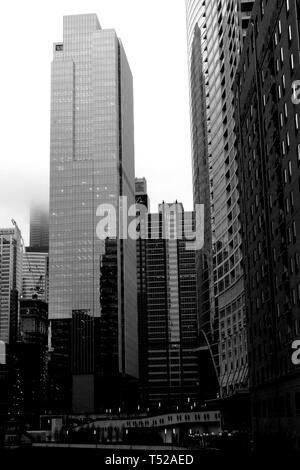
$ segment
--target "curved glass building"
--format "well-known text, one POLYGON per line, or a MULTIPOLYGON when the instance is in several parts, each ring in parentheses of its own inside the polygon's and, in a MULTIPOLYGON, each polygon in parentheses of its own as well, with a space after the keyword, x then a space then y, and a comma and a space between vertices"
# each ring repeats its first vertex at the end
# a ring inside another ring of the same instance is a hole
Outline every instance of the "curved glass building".
POLYGON ((194 202, 206 204, 206 244, 199 262, 199 314, 200 330, 206 332, 215 361, 219 368, 219 384, 222 397, 232 395, 235 391, 247 388, 248 378, 244 288, 240 228, 240 216, 236 157, 233 85, 241 49, 253 6, 254 1, 232 0, 186 0, 187 25, 190 83, 191 125, 193 171, 194 202))

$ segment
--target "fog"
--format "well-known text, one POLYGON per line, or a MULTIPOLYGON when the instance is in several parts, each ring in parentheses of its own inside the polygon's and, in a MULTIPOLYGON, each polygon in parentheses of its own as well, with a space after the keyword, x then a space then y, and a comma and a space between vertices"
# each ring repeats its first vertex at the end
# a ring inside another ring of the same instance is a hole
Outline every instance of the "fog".
POLYGON ((192 182, 190 144, 187 54, 185 12, 184 0, 86 0, 77 1, 57 0, 44 2, 33 0, 19 1, 2 3, 0 25, 2 69, 0 80, 1 105, 0 110, 1 129, 0 168, 0 227, 11 226, 10 219, 14 218, 20 227, 24 238, 28 242, 28 225, 30 200, 46 200, 48 196, 49 145, 50 131, 50 66, 52 58, 52 43, 62 40, 62 18, 63 14, 97 13, 102 28, 114 28, 123 42, 134 77, 136 176, 147 178, 151 209, 156 210, 159 202, 181 200, 187 210, 192 208, 191 186, 192 182))

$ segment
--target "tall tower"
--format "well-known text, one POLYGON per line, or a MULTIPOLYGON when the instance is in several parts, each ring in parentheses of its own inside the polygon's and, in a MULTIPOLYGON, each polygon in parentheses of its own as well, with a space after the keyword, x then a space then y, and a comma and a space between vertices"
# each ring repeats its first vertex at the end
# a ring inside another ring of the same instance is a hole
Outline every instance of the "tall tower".
POLYGON ((300 366, 292 357, 294 351, 291 344, 300 337, 300 133, 299 124, 300 114, 299 101, 293 92, 295 88, 294 81, 298 80, 300 71, 299 45, 300 41, 300 4, 298 0, 273 2, 256 2, 238 71, 236 86, 236 106, 238 137, 238 162, 240 191, 247 315, 248 321, 249 367, 252 431, 257 444, 268 450, 276 448, 277 443, 281 441, 281 451, 285 453, 300 449, 300 366))
POLYGON ((33 204, 30 209, 30 246, 32 250, 44 252, 48 252, 49 242, 49 208, 45 205, 33 204))
POLYGON ((141 228, 141 239, 137 241, 138 263, 138 292, 139 296, 140 334, 141 340, 140 344, 141 372, 141 383, 144 401, 152 407, 156 407, 160 404, 164 407, 187 405, 190 400, 192 404, 203 396, 204 381, 200 384, 199 368, 197 313, 197 298, 195 256, 195 251, 188 249, 187 245, 194 235, 195 227, 195 214, 191 212, 185 212, 181 203, 170 204, 164 203, 159 205, 158 213, 148 213, 146 232, 141 228))
POLYGON ((136 290, 136 260, 135 241, 121 239, 117 236, 101 240, 97 237, 96 226, 100 219, 97 215, 105 203, 111 205, 118 215, 120 207, 120 196, 126 196, 128 205, 134 204, 134 156, 133 91, 132 76, 122 44, 114 30, 102 30, 95 14, 64 16, 63 42, 54 44, 52 68, 51 119, 50 210, 50 278, 49 315, 51 322, 53 355, 52 384, 58 402, 68 395, 72 384, 73 411, 93 411, 99 400, 109 399, 122 388, 118 381, 125 377, 136 378, 138 374, 137 317, 136 290))
POLYGON ((243 42, 254 1, 225 0, 186 0, 190 86, 192 151, 194 188, 194 201, 204 203, 206 207, 206 232, 205 246, 199 264, 200 327, 206 334, 208 341, 219 342, 218 352, 212 347, 213 356, 219 364, 219 384, 221 395, 226 396, 247 386, 247 356, 245 318, 245 306, 239 212, 239 202, 235 140, 235 133, 233 84, 243 42))
POLYGON ((21 295, 22 285, 22 253, 21 234, 18 228, 0 229, 0 340, 6 344, 12 344, 18 339, 19 313, 19 300, 21 295))

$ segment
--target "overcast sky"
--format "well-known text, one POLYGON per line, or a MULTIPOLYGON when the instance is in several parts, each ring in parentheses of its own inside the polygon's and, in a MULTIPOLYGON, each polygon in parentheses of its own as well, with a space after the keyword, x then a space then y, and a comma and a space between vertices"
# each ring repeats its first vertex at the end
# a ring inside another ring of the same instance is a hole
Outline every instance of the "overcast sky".
POLYGON ((1 129, 0 152, 0 227, 10 226, 10 219, 15 217, 27 242, 30 199, 42 200, 48 198, 50 115, 50 65, 52 58, 52 42, 63 40, 62 16, 68 14, 97 13, 102 28, 114 28, 123 42, 134 77, 135 125, 135 156, 136 176, 147 178, 151 209, 156 211, 158 202, 179 200, 183 202, 186 209, 192 209, 192 189, 189 112, 186 29, 184 0, 17 0, 1 3, 0 30, 1 41, 0 108, 1 129))

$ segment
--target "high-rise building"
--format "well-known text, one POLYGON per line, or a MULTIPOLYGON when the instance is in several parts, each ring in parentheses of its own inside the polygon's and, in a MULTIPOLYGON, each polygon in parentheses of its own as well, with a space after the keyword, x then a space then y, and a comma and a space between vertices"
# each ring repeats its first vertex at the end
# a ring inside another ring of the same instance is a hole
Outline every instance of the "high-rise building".
POLYGON ((139 307, 141 378, 144 402, 150 407, 167 406, 180 406, 189 401, 191 404, 199 400, 201 388, 199 373, 196 283, 195 251, 187 249, 188 240, 192 238, 195 228, 194 213, 184 212, 182 204, 177 203, 171 204, 162 203, 159 207, 159 212, 155 214, 148 214, 146 223, 141 228, 141 238, 137 242, 138 264, 138 283, 139 307))
POLYGON ((49 208, 45 203, 44 205, 32 204, 30 211, 30 248, 38 250, 42 252, 48 252, 49 246, 49 208))
POLYGON ((258 442, 262 440, 264 448, 267 442, 274 444, 276 436, 280 438, 281 448, 287 443, 299 449, 300 441, 300 368, 292 363, 292 341, 299 338, 300 324, 300 138, 299 132, 300 108, 296 98, 293 94, 293 83, 300 75, 299 45, 300 41, 300 3, 294 0, 276 2, 256 1, 238 72, 235 98, 238 133, 238 162, 241 204, 242 232, 248 329, 250 390, 253 432, 258 442))
POLYGON ((147 381, 147 353, 148 349, 147 336, 147 293, 146 244, 147 243, 146 236, 140 236, 147 230, 146 225, 142 227, 142 221, 148 221, 148 213, 150 209, 149 198, 147 192, 147 182, 145 178, 135 178, 135 200, 137 207, 137 212, 141 219, 139 230, 140 230, 140 235, 136 241, 137 265, 137 294, 138 316, 138 328, 139 350, 139 380, 141 401, 143 405, 147 405, 148 396, 147 392, 148 388, 147 381))
POLYGON ((14 342, 18 338, 19 315, 19 301, 22 290, 22 253, 21 234, 18 228, 0 229, 0 317, 0 340, 8 345, 14 342))
MULTIPOLYGON (((133 92, 132 77, 123 46, 114 30, 102 30, 95 14, 64 16, 63 42, 54 44, 52 68, 50 196, 50 278, 49 313, 52 335, 52 388, 56 402, 62 404, 61 399, 70 404, 70 390, 72 389, 73 411, 90 411, 114 399, 121 401, 120 391, 138 377, 137 303, 136 282, 136 241, 123 239, 110 232, 105 240, 97 238, 96 228, 107 207, 113 207, 118 215, 121 208, 120 196, 126 197, 129 208, 134 202, 134 155, 133 92)), ((122 229, 120 220, 116 229, 122 229)))
POLYGON ((194 202, 205 204, 205 245, 198 259, 200 316, 201 327, 210 345, 216 368, 219 368, 219 389, 223 398, 244 392, 248 384, 245 302, 239 214, 239 200, 235 140, 235 128, 233 98, 233 85, 244 38, 254 1, 224 0, 186 0, 190 86, 192 150, 194 195, 194 202), (218 344, 218 352, 216 352, 216 341, 218 344))
POLYGON ((136 204, 140 204, 147 208, 149 212, 150 208, 150 203, 149 198, 147 192, 147 183, 146 178, 135 178, 135 200, 136 204))
POLYGON ((14 366, 19 370, 19 385, 22 392, 22 411, 26 413, 39 413, 44 412, 46 400, 47 361, 48 323, 48 307, 47 303, 39 299, 20 300, 20 336, 15 348, 16 361, 14 366))
POLYGON ((48 253, 42 253, 34 251, 31 251, 31 248, 26 248, 23 258, 22 275, 22 296, 23 300, 29 300, 33 298, 33 296, 48 303, 49 285, 49 258, 48 253))

